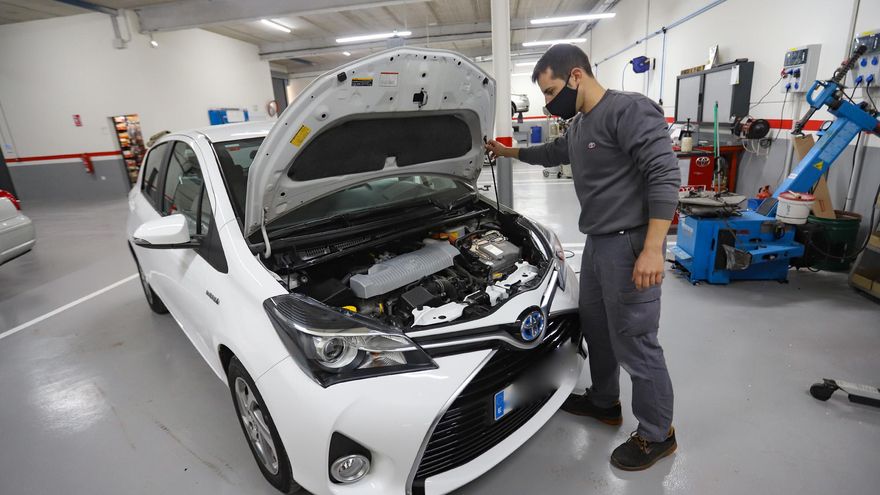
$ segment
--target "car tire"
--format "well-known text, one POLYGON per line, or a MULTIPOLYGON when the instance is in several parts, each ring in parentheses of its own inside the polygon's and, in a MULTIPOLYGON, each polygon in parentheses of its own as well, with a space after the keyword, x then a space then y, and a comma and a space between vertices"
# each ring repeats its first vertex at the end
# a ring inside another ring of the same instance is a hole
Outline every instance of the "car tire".
POLYGON ((512 110, 512 117, 516 115, 517 111, 516 106, 513 102, 511 106, 512 110))
POLYGON ((149 306, 154 313, 161 314, 168 314, 169 311, 157 294, 153 291, 146 279, 145 275, 136 257, 135 260, 139 277, 144 294, 149 306))
POLYGON ((256 462, 267 481, 282 493, 291 494, 300 492, 302 488, 295 482, 289 460, 271 416, 255 383, 240 361, 233 356, 227 369, 227 378, 237 418, 256 462))

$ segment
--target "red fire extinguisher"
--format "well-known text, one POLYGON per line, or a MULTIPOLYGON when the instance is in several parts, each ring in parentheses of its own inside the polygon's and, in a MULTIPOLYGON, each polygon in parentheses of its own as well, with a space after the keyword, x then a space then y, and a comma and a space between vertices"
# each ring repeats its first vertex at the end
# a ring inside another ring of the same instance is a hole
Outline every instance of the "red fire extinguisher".
POLYGON ((88 154, 84 153, 81 156, 83 163, 87 173, 90 174, 94 174, 95 172, 91 157, 88 154))

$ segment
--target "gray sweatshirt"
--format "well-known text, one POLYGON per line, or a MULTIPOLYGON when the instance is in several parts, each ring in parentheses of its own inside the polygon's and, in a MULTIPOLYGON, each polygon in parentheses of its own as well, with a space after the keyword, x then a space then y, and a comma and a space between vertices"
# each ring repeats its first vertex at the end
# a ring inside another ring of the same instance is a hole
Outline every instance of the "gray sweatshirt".
POLYGON ((672 220, 677 203, 680 173, 661 107, 642 94, 609 90, 591 111, 574 117, 565 135, 552 142, 539 146, 519 149, 519 160, 548 167, 568 163, 572 164, 573 182, 581 207, 579 230, 586 234, 605 234, 639 227, 648 223, 649 218, 672 220))

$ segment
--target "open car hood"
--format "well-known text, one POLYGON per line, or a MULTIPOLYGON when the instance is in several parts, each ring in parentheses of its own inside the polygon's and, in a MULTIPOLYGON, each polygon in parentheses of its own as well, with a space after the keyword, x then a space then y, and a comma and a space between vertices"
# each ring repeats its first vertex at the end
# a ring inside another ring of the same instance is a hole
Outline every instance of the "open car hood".
POLYGON ((250 235, 287 212, 324 195, 384 176, 427 173, 453 175, 475 183, 482 166, 484 137, 493 129, 495 98, 495 80, 466 58, 452 51, 401 47, 380 52, 342 66, 319 77, 304 89, 281 115, 263 142, 249 170, 245 211, 246 234, 250 235))

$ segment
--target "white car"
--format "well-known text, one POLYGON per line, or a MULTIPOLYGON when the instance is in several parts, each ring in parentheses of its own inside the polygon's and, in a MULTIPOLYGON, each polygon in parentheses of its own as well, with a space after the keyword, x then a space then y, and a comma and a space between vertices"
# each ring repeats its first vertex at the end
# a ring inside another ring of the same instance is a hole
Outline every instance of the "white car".
POLYGON ((35 246, 35 230, 31 220, 20 211, 20 203, 12 194, 4 190, 0 190, 0 265, 28 252, 35 246))
POLYGON ((228 384, 243 430, 261 471, 272 485, 287 494, 302 487, 315 494, 444 494, 480 476, 524 443, 555 413, 574 387, 583 363, 577 314, 577 281, 554 233, 477 195, 476 183, 484 158, 483 141, 493 126, 495 81, 463 56, 449 51, 396 48, 353 62, 316 79, 274 123, 235 124, 167 135, 150 149, 130 198, 128 232, 148 303, 155 312, 170 312, 217 375, 228 384))

